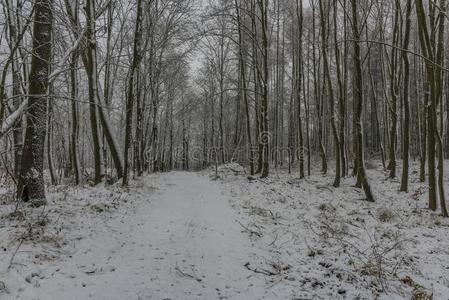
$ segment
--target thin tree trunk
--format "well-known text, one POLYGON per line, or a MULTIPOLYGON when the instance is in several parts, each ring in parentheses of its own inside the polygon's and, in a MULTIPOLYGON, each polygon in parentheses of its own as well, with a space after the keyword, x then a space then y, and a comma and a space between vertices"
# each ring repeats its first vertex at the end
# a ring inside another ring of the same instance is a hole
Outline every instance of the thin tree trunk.
POLYGON ((259 75, 261 78, 262 91, 261 108, 260 107, 261 123, 260 141, 262 144, 262 163, 261 178, 266 178, 269 174, 269 148, 272 137, 268 127, 268 94, 269 74, 268 57, 269 53, 268 44, 268 0, 258 0, 259 9, 260 11, 262 40, 261 46, 262 52, 262 69, 259 75))
MULTIPOLYGON (((47 153, 47 163, 50 175, 51 183, 52 185, 56 185, 57 182, 53 164, 52 150, 53 128, 53 122, 52 118, 53 114, 53 110, 52 103, 53 100, 50 96, 47 101, 48 101, 47 106, 47 135, 46 139, 47 143, 46 147, 47 153)), ((52 84, 50 84, 50 94, 53 94, 53 91, 52 84)))
MULTIPOLYGON (((401 187, 399 191, 408 192, 409 170, 409 159, 410 155, 409 151, 410 143, 410 119, 409 92, 410 70, 410 64, 407 51, 402 51, 403 68, 404 76, 403 92, 404 114, 404 122, 403 145, 403 166, 402 170, 401 187)), ((410 40, 411 24, 412 3, 411 0, 407 0, 406 9, 406 22, 404 42, 402 49, 408 49, 410 40)))
POLYGON ((74 174, 75 185, 80 185, 80 173, 78 155, 78 138, 79 124, 78 115, 77 100, 78 96, 77 79, 78 54, 76 51, 71 54, 70 69, 70 81, 71 103, 71 112, 72 118, 71 131, 70 138, 71 136, 71 141, 70 145, 71 149, 71 161, 74 174))
POLYGON ((357 4, 358 0, 351 0, 352 8, 352 22, 353 40, 354 38, 353 47, 354 75, 354 94, 356 103, 355 120, 357 144, 357 176, 362 186, 368 201, 375 202, 374 197, 369 184, 365 168, 364 155, 363 130, 362 119, 363 106, 364 102, 363 89, 361 58, 361 51, 359 43, 360 38, 358 20, 358 13, 357 4))
MULTIPOLYGON (((19 68, 18 57, 14 48, 14 45, 19 45, 21 41, 18 38, 18 22, 15 22, 13 18, 14 13, 12 4, 11 6, 8 0, 6 3, 6 14, 9 31, 9 41, 12 61, 11 65, 12 77, 12 86, 13 106, 16 110, 20 108, 23 100, 20 81, 21 81, 21 77, 19 68)), ((17 180, 20 175, 21 160, 23 145, 23 137, 22 118, 19 118, 15 123, 13 127, 13 138, 14 160, 14 176, 17 180)), ((17 9, 18 14, 21 10, 17 9)))
MULTIPOLYGON (((304 161, 304 143, 302 114, 301 105, 301 96, 302 80, 304 76, 303 71, 303 54, 302 50, 303 30, 303 5, 302 0, 296 0, 296 15, 298 23, 298 41, 296 57, 294 59, 294 63, 296 63, 295 71, 296 81, 295 79, 297 112, 298 122, 298 130, 299 152, 299 165, 300 179, 305 178, 304 161)), ((294 49, 292 52, 295 53, 294 49)))
MULTIPOLYGON (((338 42, 338 35, 337 12, 338 14, 337 5, 338 0, 334 0, 333 2, 334 9, 333 14, 334 18, 333 22, 334 26, 334 40, 335 44, 334 47, 336 62, 336 66, 338 87, 339 119, 340 117, 339 130, 339 135, 341 171, 341 176, 343 177, 347 176, 346 158, 345 147, 345 126, 346 112, 345 89, 344 84, 342 78, 342 74, 340 62, 340 57, 341 53, 338 42)), ((345 35, 346 33, 346 26, 345 28, 345 35)))
POLYGON ((426 19, 426 15, 422 0, 416 0, 416 9, 418 21, 418 27, 421 49, 425 57, 427 58, 426 63, 426 72, 427 76, 426 81, 426 90, 429 94, 429 102, 427 105, 427 133, 428 137, 427 148, 429 183, 429 208, 435 211, 437 208, 437 188, 435 166, 436 165, 435 158, 436 153, 435 148, 436 141, 435 138, 435 131, 437 130, 436 121, 436 99, 435 72, 433 63, 434 59, 433 50, 426 19))
POLYGON ((393 34, 393 47, 391 51, 390 64, 390 84, 391 106, 390 110, 391 118, 390 138, 389 151, 389 163, 388 168, 390 171, 389 178, 396 178, 396 167, 397 169, 396 156, 397 133, 397 129, 398 115, 397 110, 398 86, 398 77, 397 56, 398 52, 397 48, 399 37, 399 32, 400 22, 399 18, 400 6, 398 0, 395 1, 395 6, 393 34))
MULTIPOLYGON (((438 187, 441 211, 444 217, 449 217, 445 201, 444 178, 444 151, 442 138, 440 133, 444 128, 442 111, 443 113, 442 100, 444 83, 443 82, 444 78, 442 68, 436 69, 437 87, 437 102, 435 106, 435 111, 434 122, 437 122, 438 117, 436 115, 436 109, 440 104, 440 129, 436 123, 435 125, 436 130, 434 132, 436 136, 438 161, 438 187)), ((436 63, 443 66, 444 60, 444 40, 445 28, 446 6, 446 0, 440 0, 439 5, 439 13, 438 18, 439 22, 436 49, 436 63)))
POLYGON ((332 131, 334 138, 335 156, 336 164, 336 168, 335 177, 333 185, 335 187, 340 187, 341 177, 340 142, 337 127, 336 120, 336 116, 334 108, 335 104, 334 99, 334 90, 332 85, 332 81, 328 59, 327 47, 328 47, 327 29, 325 16, 325 12, 323 4, 323 0, 319 0, 320 18, 321 27, 322 47, 323 64, 324 70, 324 74, 326 78, 328 91, 328 95, 330 105, 331 123, 332 131))
POLYGON ((321 162, 322 170, 323 174, 327 174, 328 167, 327 166, 327 160, 326 149, 324 143, 324 123, 324 104, 322 100, 323 98, 321 88, 320 76, 320 72, 319 68, 320 62, 317 58, 316 43, 317 41, 315 31, 315 5, 312 0, 312 12, 313 16, 312 23, 312 53, 313 75, 314 91, 316 103, 316 109, 318 117, 317 124, 318 122, 319 154, 321 158, 321 162))
POLYGON ((134 36, 133 56, 132 63, 129 73, 128 90, 126 105, 126 124, 125 135, 124 158, 124 169, 122 185, 127 187, 129 180, 129 159, 128 154, 131 142, 132 119, 134 100, 134 79, 138 70, 139 65, 141 60, 140 46, 142 31, 141 25, 142 19, 142 0, 137 0, 137 13, 134 36))

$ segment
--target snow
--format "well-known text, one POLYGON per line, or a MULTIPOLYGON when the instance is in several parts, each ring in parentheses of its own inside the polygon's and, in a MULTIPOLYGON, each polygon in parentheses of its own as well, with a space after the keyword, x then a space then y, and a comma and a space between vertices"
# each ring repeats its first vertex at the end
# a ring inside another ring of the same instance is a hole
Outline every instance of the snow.
POLYGON ((422 292, 437 299, 446 299, 449 294, 449 252, 448 220, 427 210, 427 191, 425 185, 418 182, 417 165, 413 166, 410 193, 399 193, 399 180, 389 180, 379 164, 371 163, 375 168, 368 171, 377 202, 373 203, 363 201, 364 195, 362 191, 354 187, 354 178, 345 179, 342 186, 336 189, 332 186, 333 174, 324 176, 315 170, 316 175, 300 180, 296 174, 290 175, 285 171, 280 171, 265 180, 246 179, 242 176, 223 175, 223 186, 232 196, 232 202, 242 215, 249 215, 248 222, 253 230, 258 231, 261 237, 255 237, 254 247, 269 254, 251 263, 275 272, 270 266, 274 261, 279 266, 289 266, 280 276, 270 278, 282 290, 290 288, 290 293, 279 294, 279 299, 326 299, 345 296, 349 299, 411 299, 413 294, 422 292))
POLYGON ((218 177, 214 168, 200 173, 176 172, 151 175, 132 182, 128 190, 123 190, 119 185, 95 187, 52 187, 48 188, 49 204, 43 211, 24 207, 26 215, 12 214, 15 204, 2 199, 0 211, 0 299, 194 299, 373 299, 410 299, 414 293, 423 292, 437 299, 446 299, 449 294, 449 253, 447 249, 449 221, 427 210, 425 186, 417 182, 417 173, 412 173, 410 194, 398 193, 398 181, 385 180, 385 175, 380 169, 368 171, 378 201, 374 204, 363 201, 363 192, 353 187, 353 178, 344 179, 341 189, 332 188, 332 173, 325 176, 318 174, 302 180, 283 171, 276 171, 267 179, 248 178, 243 168, 236 163, 218 167, 218 177), (32 234, 27 236, 28 224, 32 224, 32 234))
MULTIPOLYGON (((88 209, 89 215, 79 211, 79 206, 86 208, 86 203, 77 203, 66 212, 75 214, 71 221, 77 224, 69 229, 71 236, 61 256, 47 261, 35 260, 24 269, 15 265, 13 274, 5 283, 12 296, 21 299, 185 299, 198 297, 202 299, 237 299, 234 295, 241 295, 239 299, 246 299, 260 293, 247 277, 253 275, 244 269, 250 243, 235 220, 237 216, 216 184, 197 174, 176 172, 159 177, 151 176, 144 179, 139 188, 134 187, 134 193, 139 190, 139 200, 134 199, 135 206, 129 205, 116 210, 108 219, 101 215, 92 214, 93 209, 88 209), (34 273, 29 283, 19 277, 34 273), (16 287, 15 282, 22 282, 16 287), (153 184, 159 188, 153 189, 153 184)), ((90 208, 97 208, 106 199, 105 190, 96 194, 95 189, 90 189, 77 199, 70 199, 69 202, 91 198, 90 208)), ((31 259, 36 251, 22 256, 24 260, 31 259)), ((9 255, 1 255, 2 262, 8 262, 9 255)), ((262 279, 255 277, 253 281, 260 283, 262 279)))
POLYGON ((22 115, 26 108, 28 104, 28 99, 24 101, 23 101, 21 105, 12 113, 4 120, 3 124, 0 124, 0 138, 4 136, 12 127, 18 120, 22 115))
MULTIPOLYGON (((49 81, 50 83, 54 81, 57 77, 57 76, 63 72, 64 72, 64 66, 69 59, 72 53, 78 49, 81 44, 81 42, 85 39, 86 29, 87 28, 83 28, 83 29, 79 35, 78 39, 74 42, 72 46, 66 51, 62 58, 54 69, 48 77, 49 77, 49 81)), ((68 1, 69 5, 73 5, 69 2, 68 1)))

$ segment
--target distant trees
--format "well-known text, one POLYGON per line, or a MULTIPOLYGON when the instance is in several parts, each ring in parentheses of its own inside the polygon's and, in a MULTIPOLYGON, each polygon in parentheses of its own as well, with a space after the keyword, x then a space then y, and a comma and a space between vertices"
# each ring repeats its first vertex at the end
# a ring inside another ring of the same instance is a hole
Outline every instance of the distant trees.
POLYGON ((422 0, 416 0, 416 10, 419 40, 421 45, 421 50, 426 60, 426 90, 429 94, 427 106, 428 149, 427 154, 428 158, 429 194, 429 208, 433 210, 437 210, 437 200, 439 195, 441 209, 444 216, 448 216, 445 200, 444 183, 444 159, 442 139, 440 133, 443 127, 438 125, 438 117, 437 110, 442 101, 443 89, 443 61, 445 22, 446 0, 440 0, 437 7, 430 6, 430 20, 428 21, 422 0), (436 155, 438 158, 438 181, 436 177, 436 155), (434 22, 436 17, 439 22, 434 22))
POLYGON ((199 7, 197 0, 102 0, 66 0, 53 4, 51 0, 29 1, 0 0, 3 11, 0 60, 0 130, 2 163, 18 185, 18 196, 28 199, 44 199, 44 170, 48 169, 52 183, 69 182, 74 184, 112 182, 122 178, 125 187, 131 178, 150 172, 167 171, 173 169, 195 169, 235 161, 248 166, 250 174, 265 178, 277 169, 287 167, 301 179, 314 173, 330 174, 334 187, 340 187, 351 174, 356 177, 356 186, 364 189, 367 200, 375 200, 364 161, 380 159, 389 179, 400 177, 399 191, 408 192, 415 159, 419 161, 419 180, 429 184, 429 209, 436 210, 439 206, 445 216, 444 161, 449 155, 449 73, 445 65, 449 59, 446 49, 446 22, 447 0, 429 1, 393 0, 309 0, 215 0, 199 7))
MULTIPOLYGON (((411 97, 412 93, 419 95, 419 87, 410 84, 422 79, 424 74, 410 71, 424 65, 420 58, 414 15, 414 3, 404 0, 392 1, 367 1, 360 4, 350 0, 329 2, 317 0, 311 1, 304 16, 302 1, 255 1, 246 4, 235 2, 233 12, 222 5, 218 8, 211 5, 210 19, 227 14, 235 17, 227 21, 235 26, 236 34, 231 30, 221 33, 235 42, 239 71, 242 64, 252 67, 253 72, 248 73, 249 84, 234 86, 237 95, 246 94, 254 105, 254 112, 245 118, 253 121, 252 130, 247 130, 246 138, 254 134, 258 147, 249 163, 256 162, 255 172, 265 177, 267 173, 264 168, 272 163, 275 168, 282 164, 284 160, 294 161, 298 158, 299 176, 304 177, 305 149, 309 149, 321 157, 321 171, 326 174, 329 169, 329 156, 335 164, 334 186, 340 186, 341 177, 347 176, 350 157, 354 158, 352 166, 358 185, 364 189, 368 200, 373 201, 374 197, 370 187, 364 161, 367 153, 372 157, 378 153, 389 173, 390 178, 396 178, 398 169, 397 156, 402 158, 400 191, 408 191, 410 167, 410 156, 428 156, 429 146, 424 153, 421 147, 414 147, 425 142, 430 131, 411 123, 412 118, 426 119, 426 107, 420 107, 420 99, 411 97), (283 102, 284 82, 290 79, 292 83, 289 91, 292 101, 283 102), (286 60, 286 48, 280 37, 286 37, 291 46, 291 61, 286 60), (260 139, 262 133, 268 133, 271 140, 266 146, 260 139), (241 56, 241 46, 246 44, 253 45, 247 49, 249 55, 241 56), (272 33, 264 40, 264 28, 272 28, 272 33), (284 68, 291 68, 291 77, 285 77, 284 68), (303 111, 308 116, 312 114, 311 120, 307 118, 304 126, 303 111), (288 146, 287 152, 281 149, 285 139, 288 146), (283 119, 284 110, 288 110, 288 119, 283 119), (368 73, 364 71, 366 62, 370 64, 368 73), (266 120, 264 110, 267 102, 268 107, 266 120), (271 16, 267 22, 264 17, 266 13, 271 16), (264 59, 268 57, 266 74, 264 59), (386 158, 384 151, 384 144, 388 150, 386 158), (268 148, 268 161, 264 156, 268 148), (369 121, 364 120, 365 115, 369 117, 369 121), (388 158, 388 167, 384 162, 388 158), (349 111, 350 104, 354 110, 349 111), (288 14, 288 10, 296 13, 288 14)), ((438 4, 429 4, 429 10, 441 11, 438 4)), ((219 111, 226 110, 226 106, 220 101, 219 111)), ((209 27, 207 32, 213 35, 218 31, 209 27)), ((434 16, 438 23, 432 33, 439 27, 440 19, 434 16)), ((234 79, 236 83, 241 82, 240 75, 234 79)), ((439 121, 445 117, 440 114, 439 121)), ((238 117, 239 110, 234 110, 238 117)), ((209 133, 214 134, 214 127, 209 133)))
MULTIPOLYGON (((0 117, 2 146, 9 147, 8 134, 13 132, 14 164, 14 180, 18 179, 19 187, 18 195, 27 198, 41 198, 45 196, 43 185, 44 163, 51 169, 52 181, 59 182, 57 175, 61 169, 68 170, 64 176, 72 174, 74 183, 79 184, 85 181, 93 171, 92 184, 102 182, 105 173, 111 173, 110 162, 114 163, 116 179, 123 176, 123 162, 117 140, 122 138, 119 129, 122 112, 116 108, 121 106, 121 83, 127 82, 121 77, 121 71, 126 69, 123 63, 127 57, 128 19, 136 10, 134 4, 115 0, 109 1, 63 1, 65 11, 58 11, 62 6, 53 7, 51 1, 38 1, 26 3, 2 0, 0 4, 6 13, 3 27, 7 33, 9 53, 5 61, 2 53, 2 66, 0 109, 2 113, 0 117), (22 114, 26 111, 27 121, 27 137, 22 139, 22 114), (27 30, 33 19, 26 14, 34 17, 33 37, 29 35, 27 30), (69 36, 71 40, 52 39, 55 34, 69 36), (33 40, 33 50, 28 56, 26 46, 33 40), (91 127, 87 131, 85 115, 87 110, 91 127), (47 100, 51 97, 53 103, 47 115, 47 100), (79 72, 79 62, 83 63, 86 73, 79 72), (48 143, 38 146, 48 133, 48 143), (52 152, 58 149, 57 161, 53 157, 52 152), (86 18, 79 17, 81 7, 86 18), (55 11, 58 16, 55 22, 52 17, 55 11), (45 14, 45 22, 38 24, 45 14), (66 120, 71 120, 66 128, 66 120), (45 146, 47 155, 43 156, 45 146), (12 86, 8 83, 12 77, 12 86), (66 130, 68 138, 64 138, 66 130), (53 88, 49 89, 51 81, 53 88)), ((172 78, 167 77, 169 72, 187 72, 186 68, 175 67, 184 63, 197 38, 189 38, 193 18, 188 17, 192 8, 190 1, 152 0, 139 2, 140 10, 145 11, 148 21, 140 26, 140 36, 143 30, 148 34, 141 43, 146 49, 139 47, 134 56, 139 59, 133 64, 137 70, 131 77, 135 78, 129 90, 137 91, 131 95, 135 100, 130 107, 129 112, 136 111, 136 123, 127 122, 127 149, 131 146, 133 150, 132 167, 138 167, 141 176, 143 168, 159 170, 163 164, 159 160, 168 156, 160 138, 157 133, 158 123, 163 120, 159 115, 174 116, 161 100, 165 101, 167 93, 164 86, 178 87, 168 83, 172 78), (142 69, 150 72, 149 77, 137 69, 143 61, 142 69), (148 144, 153 151, 147 155, 148 144)), ((172 138, 170 161, 175 156, 173 148, 175 125, 170 124, 172 138)), ((5 167, 9 168, 9 152, 5 152, 5 167)), ((130 165, 128 159, 126 167, 128 173, 130 165)), ((176 93, 170 92, 170 98, 175 97, 176 93)))

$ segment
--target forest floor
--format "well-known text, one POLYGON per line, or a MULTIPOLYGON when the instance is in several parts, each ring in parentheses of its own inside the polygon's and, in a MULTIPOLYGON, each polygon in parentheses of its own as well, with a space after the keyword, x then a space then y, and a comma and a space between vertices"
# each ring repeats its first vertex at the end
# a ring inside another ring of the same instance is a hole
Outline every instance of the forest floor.
POLYGON ((118 185, 97 188, 61 186, 49 188, 49 205, 41 210, 21 205, 17 211, 6 188, 0 191, 0 299, 78 300, 83 299, 116 300, 129 299, 239 299, 243 300, 270 299, 411 299, 412 295, 448 300, 449 290, 449 221, 426 209, 426 187, 418 182, 416 172, 412 173, 410 193, 398 193, 398 180, 386 180, 384 172, 376 165, 369 172, 377 203, 363 202, 363 193, 353 186, 353 178, 346 179, 338 190, 332 187, 332 175, 315 175, 303 180, 284 171, 274 171, 270 178, 262 180, 248 177, 238 164, 220 166, 217 177, 211 170, 198 173, 176 172, 148 176, 134 182, 126 192, 118 185))

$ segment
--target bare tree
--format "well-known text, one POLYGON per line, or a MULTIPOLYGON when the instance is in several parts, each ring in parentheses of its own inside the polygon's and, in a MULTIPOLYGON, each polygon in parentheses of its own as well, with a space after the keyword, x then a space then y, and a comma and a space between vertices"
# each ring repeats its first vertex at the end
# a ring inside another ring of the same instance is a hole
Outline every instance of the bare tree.
POLYGON ((360 38, 359 15, 357 0, 351 0, 352 21, 353 47, 354 78, 354 86, 355 108, 354 114, 356 130, 356 139, 357 150, 356 154, 357 166, 356 173, 357 171, 357 181, 360 182, 368 201, 374 202, 374 196, 371 190, 368 180, 365 168, 364 153, 363 128, 362 119, 362 114, 364 101, 362 77, 361 55, 361 51, 359 42, 360 38))

